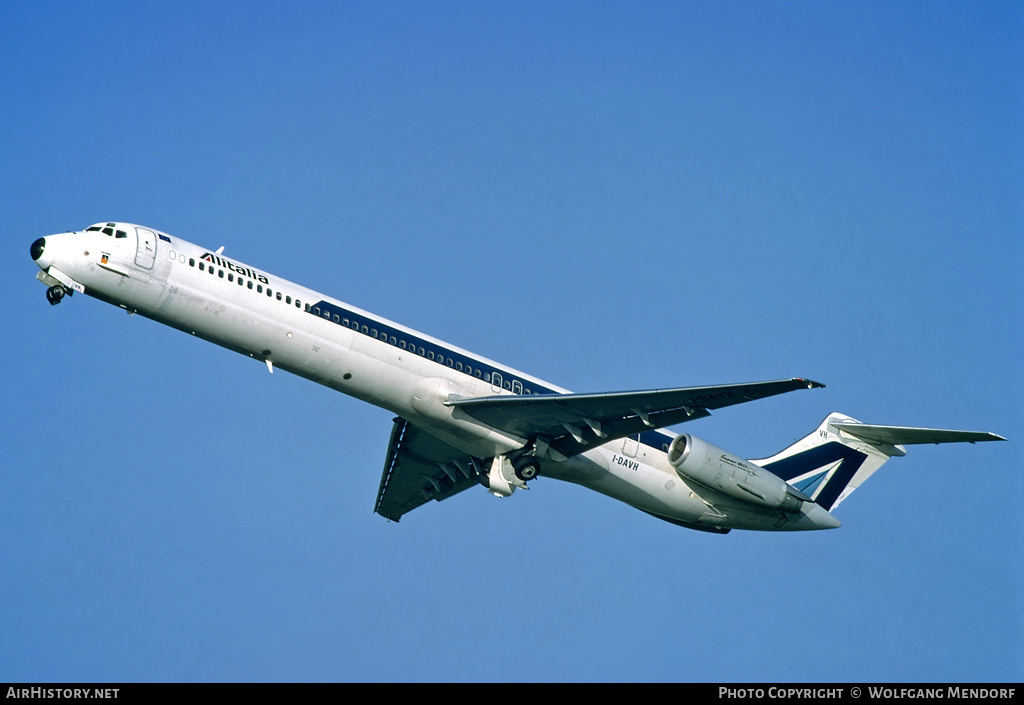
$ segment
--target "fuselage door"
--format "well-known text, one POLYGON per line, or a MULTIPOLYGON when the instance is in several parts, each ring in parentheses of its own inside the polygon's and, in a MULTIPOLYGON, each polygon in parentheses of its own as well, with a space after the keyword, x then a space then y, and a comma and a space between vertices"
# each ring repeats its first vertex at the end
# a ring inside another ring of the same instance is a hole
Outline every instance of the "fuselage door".
POLYGON ((639 449, 640 441, 640 437, 638 433, 631 436, 626 436, 623 440, 623 445, 622 452, 624 456, 634 458, 636 457, 639 449))
POLYGON ((140 227, 136 227, 137 239, 137 250, 135 261, 137 266, 147 269, 151 269, 155 261, 157 236, 153 231, 140 227))

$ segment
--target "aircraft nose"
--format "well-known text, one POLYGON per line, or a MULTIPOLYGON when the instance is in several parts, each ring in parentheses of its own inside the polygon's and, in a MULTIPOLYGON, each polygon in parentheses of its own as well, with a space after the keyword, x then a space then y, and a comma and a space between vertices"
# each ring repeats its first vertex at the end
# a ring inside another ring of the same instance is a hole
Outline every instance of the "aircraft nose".
POLYGON ((32 243, 30 251, 33 260, 38 262, 38 260, 42 257, 45 247, 45 238, 40 238, 32 243))

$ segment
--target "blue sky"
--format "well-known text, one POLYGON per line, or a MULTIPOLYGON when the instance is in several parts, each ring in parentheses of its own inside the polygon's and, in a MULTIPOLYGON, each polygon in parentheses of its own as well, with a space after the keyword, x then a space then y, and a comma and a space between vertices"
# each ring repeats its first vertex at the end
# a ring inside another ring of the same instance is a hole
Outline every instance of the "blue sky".
POLYGON ((915 2, 181 3, 13 2, 0 4, 0 144, 6 385, 0 406, 5 453, 0 474, 0 681, 1019 681, 1024 673, 1021 350, 1024 207, 1024 11, 1019 3, 915 2), (389 524, 372 512, 391 425, 389 414, 83 296, 50 308, 27 250, 34 238, 111 219, 144 223, 185 238, 579 392, 811 377, 828 386, 718 412, 684 429, 747 458, 773 454, 837 409, 868 422, 992 430, 1010 443, 919 447, 889 464, 839 509, 840 530, 788 535, 735 532, 723 537, 682 530, 578 487, 544 480, 504 501, 473 490, 389 524))

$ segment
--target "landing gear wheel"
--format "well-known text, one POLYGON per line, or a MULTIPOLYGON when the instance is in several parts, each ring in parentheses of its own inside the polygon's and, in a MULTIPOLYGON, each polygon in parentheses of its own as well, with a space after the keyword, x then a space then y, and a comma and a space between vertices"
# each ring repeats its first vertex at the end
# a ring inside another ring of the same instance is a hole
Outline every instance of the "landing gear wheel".
POLYGON ((514 471, 517 478, 524 482, 534 479, 538 474, 540 468, 540 464, 538 458, 527 456, 519 460, 514 466, 514 471))
POLYGON ((65 294, 64 288, 59 285, 55 285, 48 288, 46 292, 46 297, 51 305, 56 305, 61 302, 65 294))

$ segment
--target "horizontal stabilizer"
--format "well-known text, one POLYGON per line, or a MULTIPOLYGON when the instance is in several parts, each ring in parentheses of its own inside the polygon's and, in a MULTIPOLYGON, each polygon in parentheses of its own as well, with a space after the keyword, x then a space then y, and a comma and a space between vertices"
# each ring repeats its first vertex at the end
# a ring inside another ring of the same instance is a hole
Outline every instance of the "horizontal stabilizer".
POLYGON ((856 423, 833 423, 835 428, 852 436, 870 443, 883 443, 891 445, 928 444, 963 442, 971 443, 987 441, 1002 441, 1006 439, 994 433, 895 426, 872 425, 856 423))

